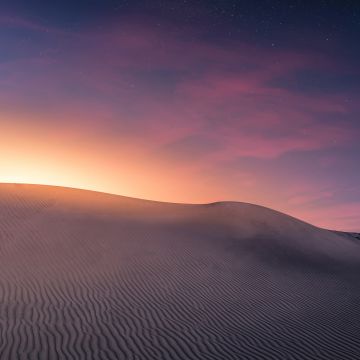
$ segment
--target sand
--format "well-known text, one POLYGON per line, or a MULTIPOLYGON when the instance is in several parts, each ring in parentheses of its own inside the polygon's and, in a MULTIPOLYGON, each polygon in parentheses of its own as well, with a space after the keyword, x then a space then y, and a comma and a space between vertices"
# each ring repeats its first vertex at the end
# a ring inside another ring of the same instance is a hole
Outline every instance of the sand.
POLYGON ((153 202, 94 192, 45 186, 1 184, 0 193, 0 359, 200 359, 274 359, 360 360, 360 240, 353 236, 320 229, 275 211, 250 204, 227 202, 202 205, 184 205, 153 202))

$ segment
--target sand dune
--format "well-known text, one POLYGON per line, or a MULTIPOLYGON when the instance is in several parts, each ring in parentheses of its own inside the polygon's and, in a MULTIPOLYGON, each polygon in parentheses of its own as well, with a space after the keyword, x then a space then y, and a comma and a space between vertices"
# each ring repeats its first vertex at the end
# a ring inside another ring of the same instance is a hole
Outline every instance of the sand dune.
POLYGON ((360 358, 360 240, 353 236, 320 229, 280 213, 254 205, 228 202, 203 205, 184 205, 153 202, 79 190, 43 186, 2 184, 0 190, 0 359, 210 359, 214 360, 229 359, 294 359, 355 360, 360 358))

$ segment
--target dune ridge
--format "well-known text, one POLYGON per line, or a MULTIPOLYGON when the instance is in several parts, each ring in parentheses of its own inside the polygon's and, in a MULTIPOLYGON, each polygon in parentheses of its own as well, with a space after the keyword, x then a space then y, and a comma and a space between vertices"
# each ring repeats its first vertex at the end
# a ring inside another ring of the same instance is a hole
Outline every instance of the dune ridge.
POLYGON ((0 359, 214 359, 268 359, 272 360, 293 359, 360 360, 360 285, 358 278, 360 267, 360 242, 356 235, 324 230, 269 209, 245 203, 227 202, 199 205, 170 204, 74 189, 35 185, 0 184, 0 359))

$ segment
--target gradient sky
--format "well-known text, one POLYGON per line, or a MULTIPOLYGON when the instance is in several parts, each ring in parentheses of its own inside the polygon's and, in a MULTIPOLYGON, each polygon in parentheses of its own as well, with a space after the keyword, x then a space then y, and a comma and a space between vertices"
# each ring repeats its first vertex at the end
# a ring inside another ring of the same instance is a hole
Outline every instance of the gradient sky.
POLYGON ((84 188, 149 199, 193 203, 223 200, 235 200, 261 204, 290 214, 319 226, 352 231, 360 231, 360 45, 360 4, 356 1, 205 1, 185 0, 181 1, 45 0, 1 0, 0 9, 0 182, 40 183, 84 188))

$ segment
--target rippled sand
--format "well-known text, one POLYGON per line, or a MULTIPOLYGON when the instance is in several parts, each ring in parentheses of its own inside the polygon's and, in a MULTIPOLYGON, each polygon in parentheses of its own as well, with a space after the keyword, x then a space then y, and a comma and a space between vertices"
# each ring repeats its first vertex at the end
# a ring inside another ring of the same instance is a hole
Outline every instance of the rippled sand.
POLYGON ((280 213, 254 205, 228 202, 203 205, 182 205, 153 202, 93 192, 45 186, 1 184, 0 193, 0 359, 175 359, 250 359, 295 359, 360 360, 360 241, 353 236, 338 234, 317 228, 280 213))

